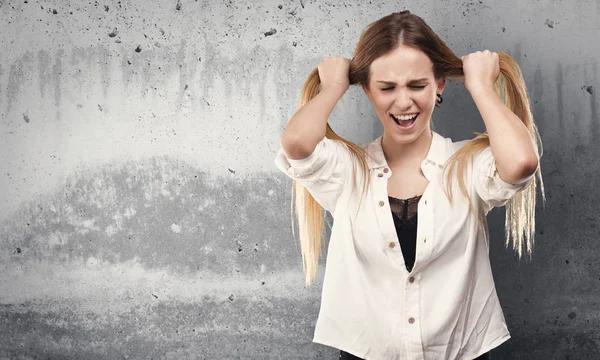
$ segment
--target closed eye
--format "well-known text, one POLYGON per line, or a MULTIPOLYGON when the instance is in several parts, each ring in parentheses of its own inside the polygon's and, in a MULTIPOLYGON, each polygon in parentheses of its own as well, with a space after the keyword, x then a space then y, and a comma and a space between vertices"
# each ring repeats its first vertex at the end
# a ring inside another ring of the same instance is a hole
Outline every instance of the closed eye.
MULTIPOLYGON (((408 86, 411 88, 418 89, 422 89, 426 87, 426 85, 420 86, 416 86, 416 85, 414 86, 408 86)), ((389 87, 387 88, 383 88, 380 90, 385 91, 386 91, 394 89, 396 87, 389 87)))

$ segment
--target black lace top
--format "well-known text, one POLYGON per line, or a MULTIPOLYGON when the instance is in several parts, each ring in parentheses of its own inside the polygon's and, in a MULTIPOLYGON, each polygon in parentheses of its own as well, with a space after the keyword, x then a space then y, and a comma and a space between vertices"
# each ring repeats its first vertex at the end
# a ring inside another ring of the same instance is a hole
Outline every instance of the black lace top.
POLYGON ((389 196, 390 205, 399 242, 405 262, 407 270, 411 271, 415 261, 416 251, 417 221, 418 209, 418 203, 422 195, 419 195, 409 199, 399 199, 389 196))

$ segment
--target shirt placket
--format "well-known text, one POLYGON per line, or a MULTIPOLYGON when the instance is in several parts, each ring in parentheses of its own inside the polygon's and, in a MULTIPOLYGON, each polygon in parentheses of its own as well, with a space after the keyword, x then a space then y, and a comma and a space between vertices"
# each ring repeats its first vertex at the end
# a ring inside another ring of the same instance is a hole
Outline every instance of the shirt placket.
POLYGON ((417 240, 415 264, 404 285, 405 304, 407 323, 405 335, 407 339, 407 348, 411 360, 424 360, 422 335, 421 320, 421 312, 420 286, 422 278, 422 270, 430 260, 431 253, 433 230, 433 207, 431 194, 434 191, 432 183, 436 165, 432 162, 428 160, 424 160, 422 164, 422 170, 430 183, 425 190, 419 202, 418 209, 417 236, 417 240))
POLYGON ((405 340, 405 344, 411 359, 423 359, 421 335, 419 319, 420 305, 418 281, 421 275, 410 276, 406 268, 395 226, 391 213, 387 188, 388 181, 392 174, 389 168, 386 166, 381 168, 375 169, 374 178, 375 183, 374 192, 377 209, 376 214, 381 232, 384 250, 392 266, 399 270, 405 276, 399 277, 399 286, 404 286, 404 312, 399 319, 401 332, 400 337, 405 340))
MULTIPOLYGON (((404 330, 402 336, 406 341, 407 350, 411 359, 424 360, 421 325, 420 292, 421 273, 420 269, 429 261, 431 250, 432 241, 426 242, 432 238, 433 210, 430 199, 431 185, 427 187, 419 203, 419 220, 417 224, 417 242, 415 263, 411 273, 407 271, 391 213, 387 189, 387 183, 392 174, 387 166, 375 170, 375 195, 378 208, 376 212, 386 252, 392 265, 404 274, 404 306, 405 312, 401 321, 405 322, 405 326, 400 326, 404 330)), ((422 165, 422 170, 430 182, 435 164, 429 160, 425 160, 422 165)))
POLYGON ((392 266, 407 275, 407 273, 395 227, 391 213, 387 189, 387 183, 392 174, 389 168, 386 165, 385 167, 374 169, 375 173, 375 177, 373 181, 375 181, 374 192, 376 207, 376 216, 378 221, 383 243, 384 250, 392 266))

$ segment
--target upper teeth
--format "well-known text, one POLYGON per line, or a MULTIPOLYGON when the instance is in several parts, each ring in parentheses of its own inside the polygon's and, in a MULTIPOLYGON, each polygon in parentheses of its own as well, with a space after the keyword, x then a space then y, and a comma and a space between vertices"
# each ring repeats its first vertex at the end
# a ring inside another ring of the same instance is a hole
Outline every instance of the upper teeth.
POLYGON ((415 114, 401 115, 393 115, 396 119, 401 120, 410 120, 417 116, 419 114, 417 113, 413 113, 415 114))

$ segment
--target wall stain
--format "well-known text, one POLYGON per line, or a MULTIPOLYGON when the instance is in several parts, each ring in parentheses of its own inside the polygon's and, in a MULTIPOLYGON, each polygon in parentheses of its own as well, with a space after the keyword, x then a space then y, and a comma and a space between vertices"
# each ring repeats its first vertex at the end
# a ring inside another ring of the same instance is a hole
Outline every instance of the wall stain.
POLYGON ((324 353, 329 354, 326 358, 333 358, 334 350, 305 341, 311 338, 314 326, 313 319, 318 315, 318 302, 316 297, 306 298, 264 298, 259 300, 236 296, 234 301, 227 298, 221 300, 206 296, 191 304, 174 301, 163 301, 152 296, 154 303, 141 303, 136 299, 122 299, 117 302, 128 304, 123 310, 112 304, 97 303, 90 299, 91 307, 81 302, 40 300, 19 304, 0 305, 0 335, 3 355, 18 358, 85 359, 136 359, 140 358, 169 359, 183 359, 187 358, 210 359, 239 358, 241 354, 251 359, 285 358, 292 354, 302 354, 304 358, 324 358, 324 353), (290 309, 294 309, 294 316, 290 317, 290 309))
MULTIPOLYGON (((55 62, 52 68, 52 77, 54 81, 54 92, 55 102, 57 114, 59 114, 59 108, 61 99, 62 91, 61 85, 63 69, 62 64, 62 59, 64 56, 64 49, 59 49, 56 54, 55 62)), ((61 117, 57 115, 57 119, 61 117)))
MULTIPOLYGON (((544 107, 543 99, 544 91, 544 82, 541 68, 538 64, 534 73, 533 78, 532 91, 533 97, 531 98, 532 106, 532 111, 534 116, 534 120, 537 124, 537 117, 541 118, 545 114, 544 107)), ((542 135, 543 126, 540 130, 540 135, 542 135)))
MULTIPOLYGON (((593 96, 594 92, 593 86, 589 86, 586 90, 591 95, 592 95, 590 103, 591 119, 591 125, 594 137, 597 140, 600 135, 600 130, 598 125, 600 121, 600 117, 598 111, 597 96, 593 96)), ((592 66, 593 68, 593 78, 595 81, 598 79, 597 68, 597 64, 595 61, 592 66)))
POLYGON ((100 75, 101 83, 103 91, 103 96, 106 98, 108 94, 109 88, 111 84, 111 76, 110 78, 111 70, 110 72, 111 58, 110 60, 111 55, 107 48, 103 46, 98 46, 92 49, 98 62, 97 64, 100 66, 100 75))
POLYGON ((563 93, 564 81, 562 64, 559 61, 557 64, 556 78, 557 90, 557 95, 556 104, 557 108, 559 129, 562 134, 566 134, 566 128, 564 114, 563 93))
POLYGON ((15 61, 10 67, 6 89, 7 96, 6 107, 6 114, 10 114, 13 105, 17 103, 17 95, 19 95, 22 85, 25 81, 24 73, 24 69, 29 67, 31 64, 31 52, 27 51, 22 55, 20 59, 15 61))
MULTIPOLYGON (((41 93, 44 97, 52 87, 54 102, 57 109, 62 105, 62 92, 67 89, 69 93, 80 94, 89 92, 89 88, 99 79, 105 97, 110 91, 117 90, 131 95, 133 86, 145 96, 149 88, 167 93, 169 75, 174 73, 179 75, 179 89, 175 94, 180 105, 187 101, 194 110, 212 102, 211 98, 216 81, 220 80, 224 87, 225 100, 231 100, 233 87, 244 95, 254 99, 259 105, 258 112, 259 119, 267 119, 266 110, 266 102, 270 101, 268 97, 258 94, 265 94, 268 83, 263 80, 271 72, 278 89, 274 95, 281 101, 276 111, 286 108, 295 108, 297 99, 290 98, 289 93, 295 92, 297 68, 299 64, 289 45, 283 44, 274 52, 257 45, 250 49, 238 49, 235 57, 231 58, 219 53, 213 44, 208 41, 192 47, 184 40, 179 44, 176 52, 170 47, 164 47, 141 52, 136 55, 126 52, 114 61, 109 48, 99 45, 92 47, 75 47, 69 50, 68 56, 62 48, 51 54, 42 49, 36 53, 37 71, 35 75, 41 93), (121 73, 122 89, 115 89, 110 73, 115 66, 121 73), (64 66, 63 59, 68 59, 68 66, 64 66), (185 84, 191 84, 186 90, 185 84)), ((26 53, 11 65, 7 87, 6 105, 7 113, 11 112, 21 90, 26 89, 28 76, 32 58, 31 53, 26 53)), ((282 128, 288 120, 286 116, 280 119, 282 128)))
MULTIPOLYGON (((195 49, 191 48, 190 54, 186 54, 186 51, 189 51, 190 47, 188 45, 186 40, 182 40, 175 58, 175 63, 178 67, 179 73, 179 90, 177 94, 179 106, 182 106, 184 102, 184 97, 189 87, 187 84, 188 81, 195 81, 195 77, 197 68, 197 62, 192 60, 196 58, 195 49)), ((192 87, 188 92, 190 100, 193 102, 197 101, 195 87, 192 87)))
POLYGON ((37 54, 38 62, 38 80, 40 89, 40 93, 43 98, 45 96, 46 88, 52 80, 52 76, 49 67, 51 63, 51 60, 48 52, 44 50, 39 50, 37 54))
POLYGON ((291 239, 291 219, 285 210, 289 207, 288 191, 291 183, 282 175, 276 178, 261 173, 248 179, 222 178, 211 180, 209 174, 185 162, 165 156, 113 165, 74 174, 53 194, 48 194, 44 201, 30 203, 7 219, 0 228, 1 248, 11 251, 16 247, 23 249, 23 256, 7 259, 22 264, 44 260, 59 263, 69 263, 92 257, 110 263, 118 263, 139 257, 141 265, 148 268, 170 267, 185 272, 200 269, 224 273, 237 269, 246 274, 259 273, 261 264, 278 269, 296 269, 300 266, 298 248, 283 240, 281 236, 291 239), (258 239, 261 251, 237 252, 246 239, 258 239), (178 232, 173 231, 173 223, 177 224, 178 232))

